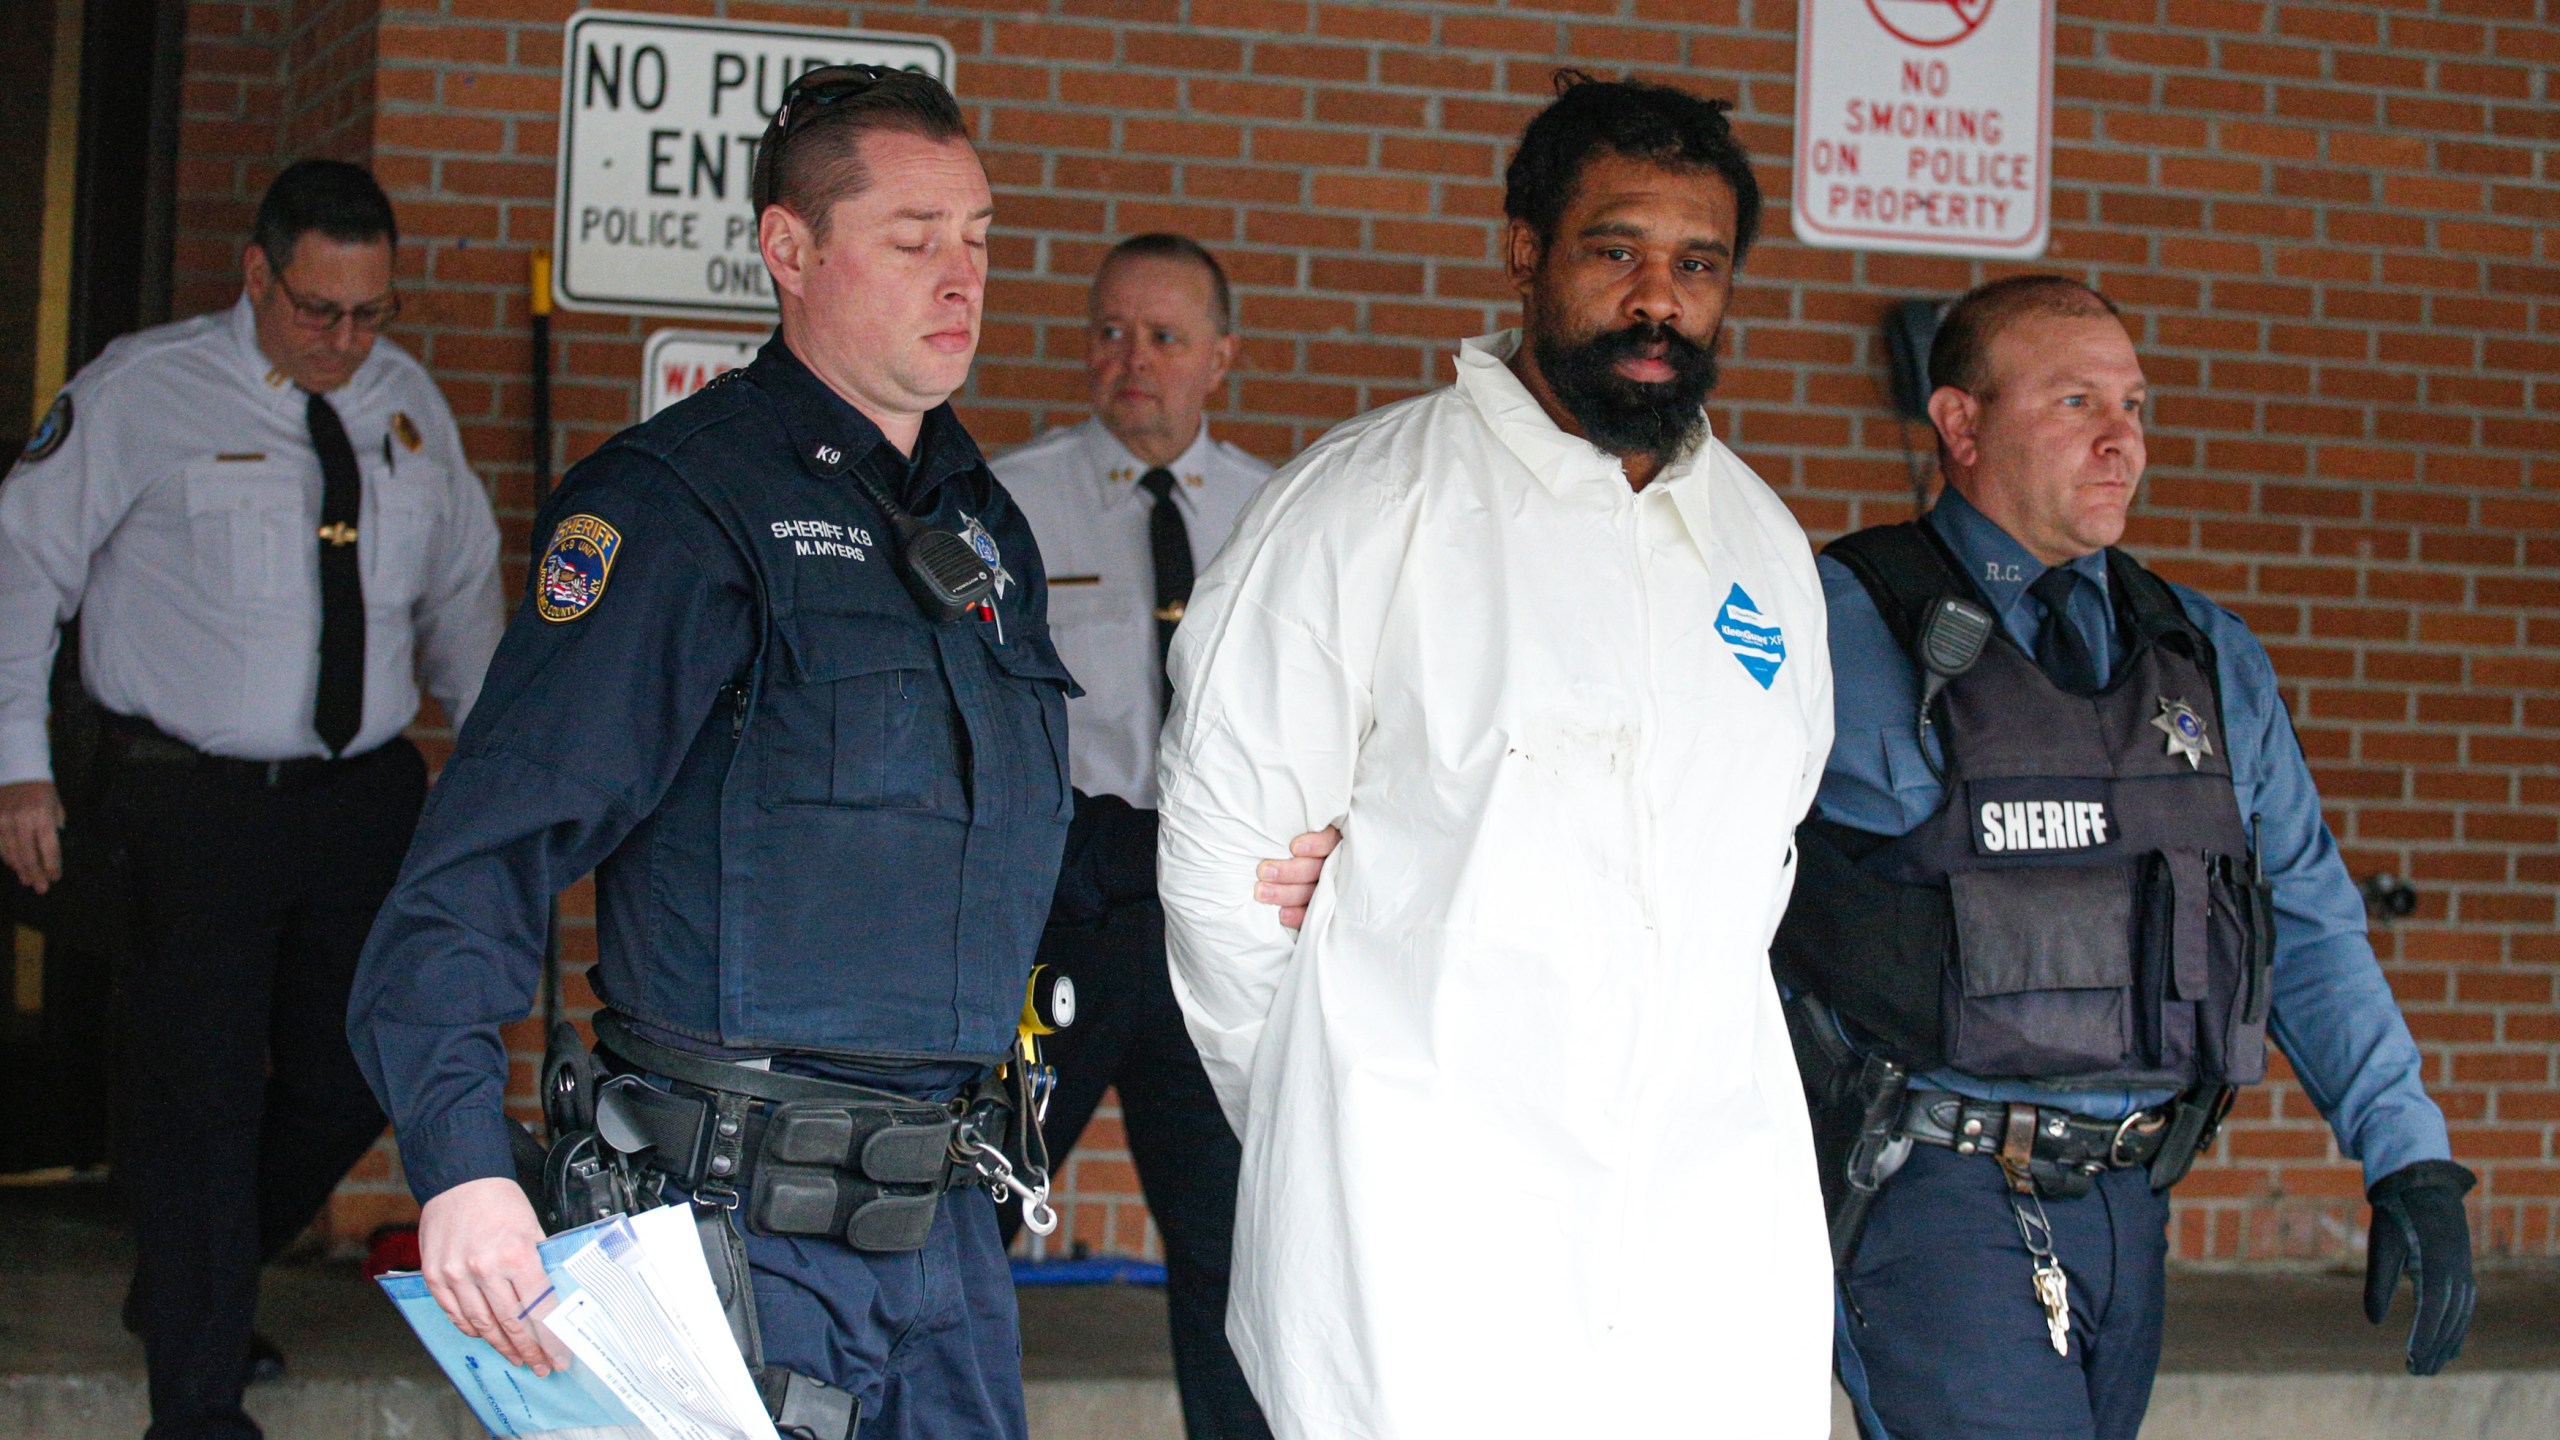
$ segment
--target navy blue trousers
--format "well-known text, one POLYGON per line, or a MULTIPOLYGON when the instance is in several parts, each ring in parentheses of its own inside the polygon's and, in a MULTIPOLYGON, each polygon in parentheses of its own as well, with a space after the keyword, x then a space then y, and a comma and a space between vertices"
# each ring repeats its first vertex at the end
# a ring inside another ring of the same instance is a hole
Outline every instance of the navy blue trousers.
POLYGON ((2161 1351, 2168 1197, 2153 1192, 2142 1169, 2109 1171, 2087 1197, 2044 1201, 2054 1249, 2070 1280, 2069 1356, 2056 1355, 2031 1280, 2033 1266, 2009 1205, 2006 1182, 1995 1160, 1921 1144, 1878 1194, 1868 1230, 1844 1282, 1840 1371, 1870 1440, 2134 1440, 2147 1407, 2161 1351))
POLYGON ((1010 1272, 989 1193, 973 1186, 946 1194, 924 1246, 911 1254, 861 1253, 838 1241, 744 1233, 766 1362, 805 1374, 852 1393, 862 1406, 859 1440, 1026 1440, 1018 1318, 1010 1272))

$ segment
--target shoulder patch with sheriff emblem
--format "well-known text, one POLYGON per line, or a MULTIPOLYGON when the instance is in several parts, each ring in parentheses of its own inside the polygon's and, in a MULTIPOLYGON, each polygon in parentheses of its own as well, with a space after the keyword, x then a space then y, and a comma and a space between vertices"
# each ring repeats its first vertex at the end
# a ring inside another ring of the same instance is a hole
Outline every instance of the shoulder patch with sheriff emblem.
POLYGON ((395 411, 390 420, 390 430, 404 449, 414 452, 420 449, 423 442, 421 434, 417 426, 405 411, 395 411))
POLYGON ((29 462, 41 461, 57 451, 71 431, 74 420, 74 401, 67 389, 59 393, 31 434, 22 452, 22 458, 29 462))
POLYGON ((602 518, 580 513, 560 521, 538 567, 536 607, 544 619, 555 623, 574 620, 589 612, 600 601, 621 542, 619 532, 602 518))

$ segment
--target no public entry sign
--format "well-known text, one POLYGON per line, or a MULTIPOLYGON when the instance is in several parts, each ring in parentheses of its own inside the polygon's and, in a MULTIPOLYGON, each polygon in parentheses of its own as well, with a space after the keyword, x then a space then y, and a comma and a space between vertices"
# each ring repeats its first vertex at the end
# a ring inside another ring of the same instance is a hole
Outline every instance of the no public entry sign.
POLYGON ((1923 253, 2031 258, 2045 251, 2049 229, 2053 0, 1806 0, 1801 12, 1792 219, 1796 237, 1815 246, 1923 253))

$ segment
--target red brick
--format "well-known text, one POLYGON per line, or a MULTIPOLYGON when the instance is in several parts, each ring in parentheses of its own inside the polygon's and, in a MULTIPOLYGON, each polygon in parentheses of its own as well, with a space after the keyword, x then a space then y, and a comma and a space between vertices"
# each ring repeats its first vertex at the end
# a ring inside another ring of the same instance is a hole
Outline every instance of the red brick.
MULTIPOLYGON (((1033 19, 1005 0, 882 3, 843 18, 948 37, 1002 203, 982 361, 962 413, 990 445, 1080 417, 1083 277, 1117 233, 1161 222, 1219 241, 1240 291, 1246 371, 1216 406, 1221 432, 1278 459, 1344 414, 1442 382, 1452 341, 1513 317, 1516 300, 1494 255, 1503 161, 1561 54, 1734 97, 1770 193, 1766 242, 1740 283, 1716 423, 1818 534, 1909 514, 1903 447, 1928 441, 1878 405, 1879 313, 1892 295, 1948 295, 1989 276, 2057 266, 2100 282, 2126 306, 2154 385, 2151 482, 2128 543, 2238 611, 2270 646, 2354 874, 2392 869, 2422 881, 2421 915, 2375 932, 2462 1147, 2486 1170, 2483 1244, 2515 1253, 2560 1254, 2560 1175, 2541 1132, 2559 1118, 2560 934, 2560 438, 2560 201, 2543 170, 2560 115, 2524 86, 2560 57, 2537 0, 2329 5, 2306 0, 2061 0, 2053 243, 2043 261, 2009 265, 1807 248, 1786 233, 1795 9, 1718 0, 1551 0, 1534 8, 1290 0, 1067 0, 1033 19)), ((288 41, 283 6, 191 5, 175 291, 190 308, 227 303, 250 205, 287 152, 371 153, 402 211, 405 343, 434 369, 501 501, 513 557, 525 522, 522 249, 545 240, 557 95, 550 57, 571 0, 450 0, 440 24, 396 8, 373 35, 369 71, 341 5, 288 41)), ((2184 1256, 2310 1256, 2318 1218, 2355 1225, 2358 1178, 2281 1064, 2181 1194, 2172 1230, 2184 1256)), ((626 420, 643 323, 624 315, 558 316, 558 457, 583 456, 626 420)), ((1104 1123, 1068 1175, 1074 1235, 1104 1250, 1154 1244, 1116 1126, 1104 1123)), ((339 1206, 399 1201, 378 1151, 339 1206)), ((579 886, 569 944, 582 963, 594 948, 588 889, 579 886)), ((808 20, 806 4, 732 0, 733 16, 808 20)), ((529 1075, 534 1036, 514 1026, 518 1068, 529 1075)))
POLYGON ((1366 50, 1348 46, 1317 44, 1287 44, 1260 40, 1252 46, 1249 67, 1254 74, 1292 77, 1341 82, 1357 82, 1370 80, 1370 53, 1366 50))

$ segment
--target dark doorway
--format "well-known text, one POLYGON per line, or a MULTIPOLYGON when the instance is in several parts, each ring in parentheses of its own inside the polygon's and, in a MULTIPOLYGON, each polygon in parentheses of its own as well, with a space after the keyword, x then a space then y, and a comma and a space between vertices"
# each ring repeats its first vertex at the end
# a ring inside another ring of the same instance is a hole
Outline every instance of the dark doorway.
MULTIPOLYGON (((0 291, 0 441, 12 459, 56 387, 118 336, 168 319, 185 0, 51 0, 0 9, 0 146, 42 162, 9 168, 0 181, 0 273, 41 276, 40 284, 0 291)), ((52 683, 54 770, 72 825, 65 844, 75 857, 62 885, 39 897, 0 871, 0 941, 10 1002, 0 1021, 0 1173, 93 1168, 107 1159, 115 1082, 111 1024, 113 948, 122 897, 79 832, 94 767, 95 710, 78 681, 76 623, 65 630, 52 683)))

